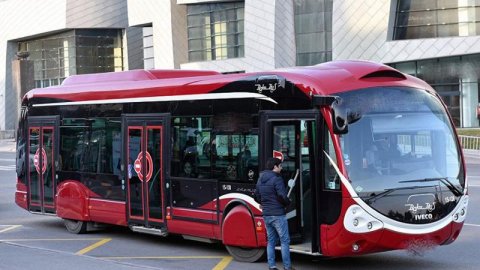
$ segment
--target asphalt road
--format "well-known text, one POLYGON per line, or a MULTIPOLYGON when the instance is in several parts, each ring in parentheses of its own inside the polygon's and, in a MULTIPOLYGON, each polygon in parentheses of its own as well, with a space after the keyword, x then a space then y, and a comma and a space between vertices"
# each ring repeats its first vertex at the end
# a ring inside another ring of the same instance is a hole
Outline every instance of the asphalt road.
MULTIPOLYGON (((50 270, 63 269, 73 270, 78 269, 192 269, 206 270, 239 269, 267 269, 266 261, 250 264, 233 261, 223 246, 190 241, 175 237, 165 238, 134 233, 124 228, 115 227, 83 235, 74 235, 67 232, 63 226, 62 220, 56 217, 33 215, 15 205, 14 196, 16 180, 14 154, 10 152, 2 152, 0 147, 0 269, 10 270, 21 269, 46 269, 50 270)), ((466 153, 470 200, 468 214, 464 228, 457 241, 450 245, 438 247, 425 252, 422 256, 414 255, 406 251, 396 251, 350 258, 329 259, 292 254, 293 265, 298 269, 363 269, 367 270, 378 269, 449 269, 478 269, 480 251, 480 153, 466 153)))

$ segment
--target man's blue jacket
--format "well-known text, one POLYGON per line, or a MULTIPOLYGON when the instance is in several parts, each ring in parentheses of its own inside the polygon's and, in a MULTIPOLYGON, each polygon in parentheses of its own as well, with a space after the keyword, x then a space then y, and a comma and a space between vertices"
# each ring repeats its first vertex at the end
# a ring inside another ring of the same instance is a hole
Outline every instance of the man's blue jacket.
POLYGON ((260 177, 256 185, 255 196, 255 200, 260 203, 263 211, 263 216, 281 216, 286 214, 285 207, 289 205, 291 200, 287 197, 287 193, 283 179, 280 174, 276 173, 271 170, 266 170, 262 172, 260 177))

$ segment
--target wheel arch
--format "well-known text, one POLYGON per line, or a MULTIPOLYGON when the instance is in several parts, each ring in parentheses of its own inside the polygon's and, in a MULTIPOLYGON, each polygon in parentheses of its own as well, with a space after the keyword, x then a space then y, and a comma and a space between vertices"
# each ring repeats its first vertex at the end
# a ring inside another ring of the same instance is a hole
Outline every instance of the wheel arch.
POLYGON ((259 237, 256 231, 255 222, 255 217, 251 208, 246 202, 240 199, 234 199, 226 205, 223 216, 221 228, 222 230, 222 242, 235 260, 243 262, 255 262, 265 258, 265 248, 259 244, 258 237, 259 237))
POLYGON ((223 215, 221 228, 222 242, 226 245, 248 247, 259 247, 256 233, 254 216, 252 211, 247 203, 239 199, 235 199, 227 204, 223 215))
POLYGON ((252 217, 252 221, 254 217, 254 216, 253 212, 251 208, 248 203, 243 200, 239 199, 233 199, 226 205, 223 212, 222 223, 222 225, 225 219, 225 218, 232 209, 238 206, 242 206, 246 207, 252 217))
POLYGON ((56 202, 57 212, 57 216, 66 219, 84 221, 90 221, 90 216, 88 208, 89 191, 87 187, 78 181, 74 180, 68 180, 61 183, 58 187, 55 198, 56 202))

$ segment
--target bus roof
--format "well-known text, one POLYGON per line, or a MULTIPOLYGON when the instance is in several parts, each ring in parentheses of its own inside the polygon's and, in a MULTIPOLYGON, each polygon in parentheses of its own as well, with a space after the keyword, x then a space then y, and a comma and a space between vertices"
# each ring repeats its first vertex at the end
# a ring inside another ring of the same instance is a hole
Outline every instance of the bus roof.
POLYGON ((254 83, 261 76, 275 76, 283 78, 296 86, 307 95, 333 95, 337 93, 356 89, 380 86, 403 86, 434 90, 421 80, 402 73, 388 66, 378 63, 363 61, 334 61, 308 67, 294 67, 265 72, 229 74, 222 74, 212 71, 174 70, 135 70, 119 72, 102 73, 70 76, 59 86, 33 89, 25 95, 23 102, 44 103, 46 99, 50 102, 70 102, 95 101, 115 99, 126 99, 206 94, 218 91, 224 88, 224 92, 255 92, 254 83))

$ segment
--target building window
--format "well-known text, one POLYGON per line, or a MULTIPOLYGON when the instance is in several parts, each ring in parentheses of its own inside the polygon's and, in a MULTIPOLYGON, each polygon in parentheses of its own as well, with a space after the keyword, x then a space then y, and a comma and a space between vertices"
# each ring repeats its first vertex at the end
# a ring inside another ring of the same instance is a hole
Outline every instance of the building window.
POLYGON ((220 3, 204 4, 188 5, 187 13, 188 31, 188 40, 189 62, 215 60, 220 60, 230 58, 244 57, 244 2, 230 2, 228 3, 220 3))
POLYGON ((153 69, 155 68, 154 61, 154 55, 153 34, 153 27, 151 26, 146 26, 148 27, 143 27, 143 49, 144 59, 143 57, 144 63, 144 68, 147 69, 153 69))
POLYGON ((391 66, 403 72, 417 77, 429 83, 439 94, 447 106, 456 127, 480 127, 480 122, 476 110, 480 103, 480 94, 478 81, 480 80, 480 54, 466 55, 431 59, 391 64, 391 66))
POLYGON ((33 61, 34 65, 34 74, 35 86, 39 88, 57 85, 62 83, 65 78, 71 75, 103 72, 118 71, 123 70, 122 35, 122 31, 115 29, 91 29, 87 30, 79 29, 37 39, 18 42, 18 51, 25 51, 29 52, 29 60, 33 61))
POLYGON ((61 83, 66 77, 75 73, 75 36, 74 31, 70 31, 34 40, 22 41, 18 43, 18 51, 22 52, 25 51, 29 52, 29 60, 33 61, 34 67, 34 73, 35 87, 39 88, 57 85, 61 83))
POLYGON ((86 29, 84 30, 75 30, 76 36, 76 60, 77 74, 82 74, 106 72, 123 71, 122 35, 122 31, 115 29, 86 29))
POLYGON ((445 0, 424 0, 420 1, 408 0, 398 0, 396 10, 396 15, 393 40, 428 38, 456 36, 472 36, 480 34, 480 1, 476 0, 457 1, 445 0))
POLYGON ((296 49, 296 65, 301 66, 312 65, 332 60, 332 0, 304 0, 302 1, 295 1, 295 27, 296 49))

